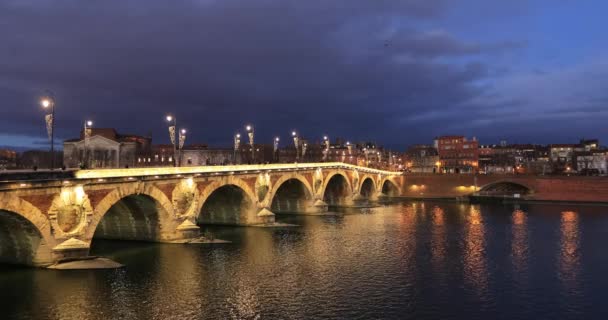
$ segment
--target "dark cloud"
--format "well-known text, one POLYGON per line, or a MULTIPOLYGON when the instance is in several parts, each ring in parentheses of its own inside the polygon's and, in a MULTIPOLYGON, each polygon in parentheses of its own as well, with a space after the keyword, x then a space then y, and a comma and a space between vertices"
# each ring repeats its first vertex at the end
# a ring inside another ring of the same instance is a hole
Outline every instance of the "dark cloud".
POLYGON ((35 98, 47 87, 57 94, 59 135, 65 137, 77 135, 81 121, 91 116, 98 125, 141 134, 153 132, 156 142, 165 142, 162 118, 166 112, 176 113, 180 121, 190 128, 194 140, 229 145, 231 134, 246 122, 254 123, 261 139, 269 140, 275 134, 285 134, 294 127, 313 139, 326 133, 351 139, 372 139, 399 146, 407 142, 430 140, 432 130, 423 130, 429 123, 407 122, 409 118, 432 111, 438 114, 456 114, 454 108, 466 108, 470 102, 485 93, 480 83, 493 72, 491 66, 474 60, 475 56, 520 48, 524 42, 508 40, 485 43, 460 40, 449 32, 421 26, 442 17, 453 3, 441 0, 410 1, 368 0, 300 1, 242 0, 160 1, 141 1, 0 1, 0 99, 0 122, 7 132, 29 135, 44 132, 41 115, 36 109, 35 98), (450 60, 471 57, 465 61, 450 60))

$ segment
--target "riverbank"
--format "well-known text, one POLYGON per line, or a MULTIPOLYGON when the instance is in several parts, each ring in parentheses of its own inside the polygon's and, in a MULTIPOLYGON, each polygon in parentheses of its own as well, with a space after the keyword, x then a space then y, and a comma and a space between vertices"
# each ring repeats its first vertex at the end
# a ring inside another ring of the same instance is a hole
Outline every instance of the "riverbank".
POLYGON ((490 194, 497 197, 506 197, 513 201, 522 202, 564 202, 584 204, 588 203, 595 204, 608 204, 608 177, 554 176, 502 175, 438 174, 428 174, 410 175, 404 175, 404 182, 400 199, 409 199, 429 200, 438 199, 458 199, 476 195, 490 194))

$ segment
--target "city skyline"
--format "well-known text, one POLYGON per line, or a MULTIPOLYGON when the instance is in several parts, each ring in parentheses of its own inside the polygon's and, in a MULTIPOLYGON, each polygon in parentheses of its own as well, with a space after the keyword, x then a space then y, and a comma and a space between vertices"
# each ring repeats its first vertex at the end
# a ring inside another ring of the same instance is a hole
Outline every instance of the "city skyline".
POLYGON ((270 143, 276 135, 287 138, 293 128, 312 139, 321 139, 324 134, 354 141, 370 140, 394 149, 404 150, 408 145, 431 142, 434 136, 456 134, 475 136, 485 144, 506 140, 515 143, 568 143, 595 136, 603 141, 607 131, 602 124, 606 114, 602 108, 608 99, 600 83, 608 74, 608 64, 603 55, 608 45, 600 36, 604 3, 597 1, 584 4, 514 1, 499 4, 473 0, 456 3, 445 1, 402 1, 396 2, 338 1, 330 8, 318 1, 283 3, 234 1, 220 2, 151 2, 144 8, 133 2, 104 2, 82 7, 70 1, 60 3, 0 1, 0 16, 7 26, 1 31, 7 50, 0 52, 0 102, 0 146, 45 149, 48 145, 38 99, 49 88, 57 97, 57 142, 75 137, 84 120, 93 119, 98 127, 113 127, 124 133, 151 134, 156 143, 168 142, 164 118, 167 113, 177 114, 189 130, 189 140, 217 146, 230 145, 234 131, 244 132, 243 124, 254 123, 259 141, 270 143), (586 17, 567 24, 569 17, 586 17))

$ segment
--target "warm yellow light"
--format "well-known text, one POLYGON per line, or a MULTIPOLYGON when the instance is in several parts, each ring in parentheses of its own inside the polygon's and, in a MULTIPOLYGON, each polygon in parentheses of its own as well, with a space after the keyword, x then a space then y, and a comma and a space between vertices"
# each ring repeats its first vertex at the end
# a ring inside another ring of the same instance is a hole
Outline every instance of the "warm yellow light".
POLYGON ((75 187, 74 191, 76 199, 76 202, 80 204, 81 203, 83 202, 85 195, 85 193, 83 187, 83 186, 78 185, 80 186, 75 187))
POLYGON ((193 188, 194 184, 193 178, 188 178, 186 181, 186 186, 187 184, 188 188, 193 188))
POLYGON ((434 164, 437 166, 441 166, 441 162, 439 161, 438 161, 434 164))
POLYGON ((51 101, 48 99, 45 99, 41 100, 41 105, 45 108, 49 107, 51 105, 51 101))

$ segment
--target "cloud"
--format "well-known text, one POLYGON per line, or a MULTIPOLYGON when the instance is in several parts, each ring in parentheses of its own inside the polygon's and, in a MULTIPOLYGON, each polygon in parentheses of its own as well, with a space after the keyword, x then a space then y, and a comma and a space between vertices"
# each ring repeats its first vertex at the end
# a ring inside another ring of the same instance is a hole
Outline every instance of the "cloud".
MULTIPOLYGON (((132 1, 70 1, 0 1, 0 37, 4 41, 0 54, 0 116, 4 130, 29 135, 41 132, 41 111, 36 109, 35 98, 44 88, 51 88, 57 96, 57 120, 60 136, 76 136, 83 120, 92 117, 99 126, 115 127, 121 131, 145 134, 152 131, 156 143, 167 142, 162 115, 171 111, 192 134, 190 139, 215 144, 229 144, 231 135, 246 122, 254 122, 260 140, 297 129, 312 139, 325 133, 352 139, 370 139, 392 144, 403 144, 404 119, 431 111, 436 114, 457 114, 454 108, 466 108, 488 94, 480 83, 492 75, 493 67, 475 59, 481 55, 489 55, 523 47, 522 42, 507 39, 490 42, 464 41, 444 29, 428 26, 441 19, 452 9, 454 3, 446 0, 402 1, 378 0, 342 0, 274 1, 268 0, 132 1), (448 59, 470 57, 464 62, 448 59)), ((419 139, 430 134, 420 131, 428 122, 410 122, 407 139, 419 139)))

